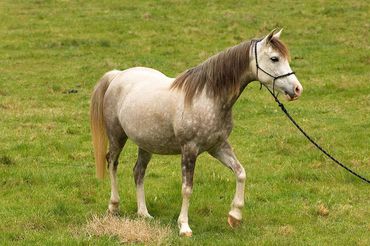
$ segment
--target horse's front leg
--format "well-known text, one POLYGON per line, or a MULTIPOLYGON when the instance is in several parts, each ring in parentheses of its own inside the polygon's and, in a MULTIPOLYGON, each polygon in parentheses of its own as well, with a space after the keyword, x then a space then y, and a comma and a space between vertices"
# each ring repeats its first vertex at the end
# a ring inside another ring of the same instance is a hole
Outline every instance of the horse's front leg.
POLYGON ((181 162, 182 168, 182 198, 183 198, 181 210, 178 220, 178 224, 180 231, 180 236, 191 237, 192 235, 192 231, 189 226, 188 221, 188 214, 189 202, 192 191, 193 183, 193 178, 195 166, 196 159, 198 153, 197 148, 191 145, 187 145, 182 148, 182 158, 181 162))
POLYGON ((234 198, 231 205, 231 209, 229 213, 228 220, 229 225, 234 228, 239 225, 242 219, 242 210, 244 206, 244 190, 245 184, 246 174, 244 169, 237 159, 229 143, 226 141, 216 149, 208 152, 226 166, 230 168, 234 173, 236 177, 236 190, 234 198))

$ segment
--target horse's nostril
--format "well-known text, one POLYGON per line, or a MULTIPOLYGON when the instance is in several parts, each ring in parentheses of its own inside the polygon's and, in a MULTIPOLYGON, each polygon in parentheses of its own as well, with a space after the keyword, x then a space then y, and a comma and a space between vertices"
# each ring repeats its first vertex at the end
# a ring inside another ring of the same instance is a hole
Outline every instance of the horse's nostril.
POLYGON ((301 92, 301 89, 299 85, 296 85, 294 89, 294 91, 296 95, 296 96, 300 96, 301 92))

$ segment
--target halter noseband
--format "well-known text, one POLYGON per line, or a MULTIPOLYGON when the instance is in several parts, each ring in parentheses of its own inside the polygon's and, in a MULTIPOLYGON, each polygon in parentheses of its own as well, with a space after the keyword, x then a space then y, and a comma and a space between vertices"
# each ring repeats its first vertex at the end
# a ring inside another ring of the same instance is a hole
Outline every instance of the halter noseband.
MULTIPOLYGON (((272 94, 275 95, 275 81, 278 79, 289 76, 295 74, 295 72, 293 71, 282 75, 276 76, 275 76, 270 73, 269 73, 260 67, 258 63, 257 54, 257 44, 262 40, 257 40, 255 43, 254 51, 255 55, 256 69, 257 80, 258 78, 258 70, 260 70, 274 79, 273 82, 273 89, 272 94)), ((265 87, 269 90, 270 90, 266 85, 265 87)), ((262 83, 260 81, 261 85, 262 87, 262 83)))

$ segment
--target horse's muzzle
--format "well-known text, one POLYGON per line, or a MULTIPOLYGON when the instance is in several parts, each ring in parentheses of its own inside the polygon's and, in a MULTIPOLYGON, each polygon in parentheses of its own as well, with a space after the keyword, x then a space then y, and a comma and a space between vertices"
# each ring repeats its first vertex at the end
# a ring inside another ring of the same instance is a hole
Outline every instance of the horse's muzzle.
POLYGON ((297 82, 292 91, 285 91, 285 94, 288 100, 291 101, 298 99, 301 95, 303 90, 303 88, 299 82, 297 82))

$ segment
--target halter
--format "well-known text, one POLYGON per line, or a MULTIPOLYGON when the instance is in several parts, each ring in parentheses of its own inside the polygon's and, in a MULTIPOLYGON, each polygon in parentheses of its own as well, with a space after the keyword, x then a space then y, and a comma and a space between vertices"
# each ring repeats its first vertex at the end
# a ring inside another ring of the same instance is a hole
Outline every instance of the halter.
MULTIPOLYGON (((258 63, 257 54, 257 44, 262 40, 257 40, 255 43, 254 51, 255 55, 256 68, 257 78, 258 80, 258 70, 260 70, 274 79, 273 82, 273 89, 272 93, 275 97, 275 82, 276 80, 281 78, 290 76, 291 75, 295 74, 295 72, 293 71, 282 75, 276 76, 275 76, 261 68, 258 63)), ((265 87, 271 92, 269 88, 266 85, 265 87)), ((263 84, 261 82, 261 88, 263 84)))

